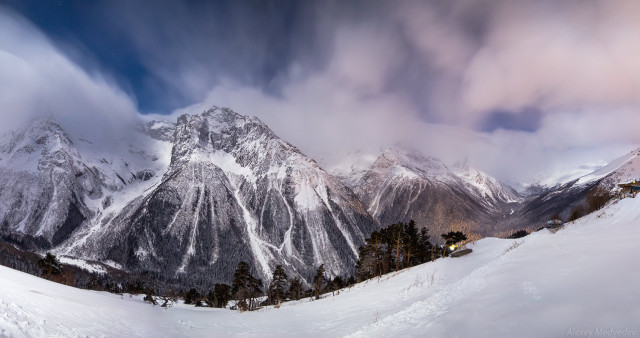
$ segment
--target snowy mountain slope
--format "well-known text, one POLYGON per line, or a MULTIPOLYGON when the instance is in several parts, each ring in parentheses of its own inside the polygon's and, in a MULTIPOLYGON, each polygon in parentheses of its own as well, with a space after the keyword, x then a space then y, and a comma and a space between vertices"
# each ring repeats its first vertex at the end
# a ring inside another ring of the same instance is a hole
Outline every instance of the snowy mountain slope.
POLYGON ((551 188, 563 185, 590 174, 602 168, 608 164, 606 161, 601 160, 583 164, 573 169, 553 173, 541 174, 536 182, 528 184, 521 184, 520 187, 526 189, 527 187, 536 185, 547 188, 551 188))
POLYGON ((332 152, 319 158, 315 158, 320 164, 324 168, 331 174, 337 178, 351 189, 355 189, 357 184, 379 156, 385 149, 374 146, 361 148, 351 151, 345 151, 336 153, 332 152), (331 157, 334 160, 326 160, 331 157))
POLYGON ((491 203, 517 203, 523 200, 513 188, 503 183, 483 172, 473 167, 466 161, 462 163, 457 163, 452 169, 454 173, 464 181, 475 195, 484 199, 491 203))
POLYGON ((72 142, 59 125, 45 120, 38 120, 25 130, 16 134, 5 135, 0 150, 0 212, 0 229, 3 236, 12 235, 16 236, 29 235, 33 238, 40 238, 44 243, 58 244, 86 219, 92 216, 83 199, 85 195, 97 196, 101 194, 99 177, 81 162, 77 150, 73 147, 72 142))
POLYGON ((612 161, 607 165, 587 175, 580 178, 576 183, 578 185, 600 180, 609 188, 613 188, 617 184, 640 180, 640 149, 637 149, 612 161))
POLYGON ((267 308, 256 312, 241 313, 234 311, 179 305, 166 310, 143 303, 140 298, 74 289, 0 266, 0 335, 12 337, 31 336, 35 337, 126 336, 182 337, 191 336, 234 336, 297 337, 301 336, 328 337, 342 336, 359 337, 387 336, 482 337, 542 337, 565 336, 577 330, 592 335, 640 335, 637 281, 640 275, 636 265, 640 257, 637 244, 640 239, 640 205, 638 199, 626 199, 567 225, 555 234, 544 230, 516 240, 486 238, 472 245, 474 253, 461 258, 446 258, 365 282, 318 301, 303 300, 295 303, 284 303, 280 309, 267 308))
POLYGON ((538 194, 544 191, 550 191, 564 186, 569 187, 574 187, 593 186, 602 183, 609 189, 613 189, 618 183, 628 182, 640 179, 640 159, 637 158, 640 153, 640 149, 636 149, 607 163, 600 163, 589 166, 584 166, 576 170, 576 173, 583 173, 580 175, 568 175, 564 178, 553 179, 549 178, 543 183, 529 186, 538 194), (591 167, 595 167, 595 169, 589 170, 586 174, 583 172, 591 167))
POLYGON ((33 248, 40 249, 61 244, 77 231, 86 230, 94 220, 102 218, 105 210, 117 205, 126 204, 139 189, 157 180, 168 166, 168 156, 162 156, 168 149, 165 144, 133 130, 129 136, 112 140, 111 146, 92 142, 91 135, 69 135, 54 121, 42 119, 34 121, 24 130, 4 135, 0 141, 0 227, 3 237, 33 248))
POLYGON ((256 118, 243 116, 227 109, 214 108, 198 115, 182 115, 175 126, 175 138, 171 154, 171 163, 161 181, 125 207, 120 213, 84 238, 81 245, 76 245, 77 241, 70 241, 72 248, 67 254, 86 255, 97 260, 112 260, 136 271, 164 271, 170 274, 195 272, 213 281, 228 281, 239 260, 249 261, 260 278, 268 279, 275 265, 282 263, 291 274, 308 278, 319 264, 324 264, 330 275, 342 274, 354 268, 357 257, 357 248, 376 225, 354 193, 294 147, 277 137, 266 125, 256 118))
POLYGON ((516 216, 531 223, 536 223, 540 224, 557 213, 564 219, 568 218, 574 206, 581 204, 585 206, 585 197, 593 188, 602 187, 608 190, 614 191, 618 190, 617 184, 637 180, 640 176, 640 150, 635 150, 618 158, 588 174, 568 182, 551 187, 539 186, 534 193, 528 195, 523 207, 516 211, 516 216))
POLYGON ((451 169, 436 158, 426 156, 414 150, 391 147, 384 151, 355 185, 355 190, 373 217, 383 225, 413 219, 420 225, 430 227, 433 237, 450 230, 463 230, 485 235, 495 233, 494 220, 507 216, 522 200, 514 190, 467 164, 451 169), (468 228, 460 229, 460 224, 466 224, 468 228))

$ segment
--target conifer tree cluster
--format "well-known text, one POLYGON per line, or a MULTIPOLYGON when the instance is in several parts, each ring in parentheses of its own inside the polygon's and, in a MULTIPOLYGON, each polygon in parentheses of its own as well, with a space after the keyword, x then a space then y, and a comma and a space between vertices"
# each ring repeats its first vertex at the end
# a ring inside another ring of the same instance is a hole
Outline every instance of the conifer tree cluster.
MULTIPOLYGON (((214 289, 205 294, 193 288, 182 294, 185 304, 223 308, 227 307, 231 300, 235 300, 231 308, 243 311, 257 310, 260 306, 271 305, 278 307, 281 303, 292 300, 299 300, 305 297, 319 299, 322 294, 333 292, 356 283, 355 278, 351 277, 346 280, 340 275, 332 279, 326 277, 324 265, 320 265, 312 279, 313 283, 310 288, 304 289, 305 282, 297 277, 289 278, 282 265, 275 266, 269 286, 263 291, 263 281, 252 275, 250 267, 246 262, 240 262, 237 267, 233 276, 233 281, 231 286, 224 284, 215 284, 214 289), (261 303, 257 300, 263 296, 267 296, 261 303)), ((162 301, 167 297, 156 296, 152 288, 146 291, 145 300, 155 305, 159 304, 158 300, 162 301)))
MULTIPOLYGON (((412 219, 407 223, 400 222, 373 232, 370 237, 365 239, 365 245, 359 248, 359 259, 356 265, 356 276, 345 277, 337 276, 331 278, 327 274, 324 264, 318 266, 315 273, 306 281, 296 277, 290 279, 282 265, 277 265, 268 284, 263 285, 263 281, 252 274, 251 267, 246 261, 239 262, 235 270, 231 285, 216 283, 214 289, 202 294, 195 287, 182 294, 185 304, 224 308, 233 300, 231 308, 243 311, 250 311, 258 309, 262 306, 273 305, 277 308, 283 302, 305 298, 320 299, 323 294, 332 293, 361 281, 431 261, 439 256, 440 249, 433 246, 426 228, 419 230, 412 219)), ((441 235, 448 245, 466 240, 466 236, 458 231, 441 235)), ((163 299, 150 292, 145 298, 154 304, 163 299)))
POLYGON ((356 266, 357 274, 358 279, 361 281, 382 275, 392 271, 396 271, 433 260, 434 247, 429 240, 425 227, 419 232, 413 220, 412 220, 407 223, 400 222, 383 228, 379 231, 374 231, 370 237, 365 239, 365 245, 359 248, 359 259, 356 266))
POLYGON ((44 257, 38 261, 38 265, 41 270, 43 276, 46 277, 57 275, 61 274, 63 272, 63 268, 56 256, 50 253, 46 253, 45 257, 44 257))
POLYGON ((313 279, 314 293, 316 301, 320 298, 320 295, 326 280, 326 278, 324 275, 325 271, 324 266, 324 264, 323 264, 319 266, 313 279))
POLYGON ((253 310, 257 308, 257 297, 261 296, 262 286, 262 280, 255 277, 251 274, 249 265, 245 262, 240 262, 238 265, 233 277, 232 287, 231 291, 237 301, 237 307, 242 311, 253 310))
POLYGON ((442 257, 443 257, 447 256, 449 252, 447 248, 452 245, 455 245, 460 242, 467 240, 467 237, 462 232, 458 231, 451 231, 449 232, 440 236, 445 240, 445 246, 443 246, 442 257))
POLYGON ((268 292, 268 302, 271 304, 277 305, 283 301, 286 296, 288 277, 283 268, 282 265, 278 265, 274 270, 272 280, 269 287, 268 292))

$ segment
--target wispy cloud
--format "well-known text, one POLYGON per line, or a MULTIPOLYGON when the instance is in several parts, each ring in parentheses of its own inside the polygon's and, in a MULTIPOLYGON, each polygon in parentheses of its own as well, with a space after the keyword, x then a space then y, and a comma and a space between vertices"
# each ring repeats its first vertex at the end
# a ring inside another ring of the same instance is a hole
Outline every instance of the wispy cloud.
POLYGON ((71 61, 59 50, 36 28, 19 16, 9 11, 0 9, 0 130, 5 131, 17 128, 36 118, 53 118, 68 128, 72 128, 92 137, 107 139, 119 137, 120 127, 137 119, 137 110, 133 100, 99 73, 90 74, 71 61))

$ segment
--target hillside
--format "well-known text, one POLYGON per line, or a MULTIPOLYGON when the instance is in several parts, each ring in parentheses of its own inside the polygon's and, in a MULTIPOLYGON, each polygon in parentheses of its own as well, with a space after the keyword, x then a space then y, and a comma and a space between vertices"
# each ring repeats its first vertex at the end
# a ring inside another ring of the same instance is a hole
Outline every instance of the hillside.
POLYGON ((129 336, 232 336, 249 335, 272 336, 342 336, 365 337, 388 335, 393 336, 478 337, 521 337, 564 336, 571 332, 600 329, 639 334, 640 296, 637 286, 640 275, 637 266, 640 256, 637 246, 640 236, 640 199, 625 199, 567 225, 555 234, 544 230, 516 240, 485 238, 470 246, 475 250, 472 254, 458 259, 450 258, 442 259, 357 285, 336 295, 316 301, 303 300, 298 303, 285 303, 280 309, 266 308, 260 311, 245 313, 219 309, 197 308, 180 305, 166 310, 143 303, 139 296, 121 296, 66 287, 0 266, 0 336, 19 337, 25 336, 72 337, 88 335, 129 336))

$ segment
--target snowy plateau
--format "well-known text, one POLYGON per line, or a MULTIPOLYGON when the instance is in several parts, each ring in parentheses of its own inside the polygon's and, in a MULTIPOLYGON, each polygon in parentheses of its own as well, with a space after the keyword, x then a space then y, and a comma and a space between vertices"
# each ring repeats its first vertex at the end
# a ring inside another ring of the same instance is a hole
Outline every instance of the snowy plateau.
POLYGON ((118 295, 77 289, 54 283, 0 266, 0 336, 19 337, 151 336, 156 337, 204 336, 211 337, 244 336, 286 337, 317 336, 375 337, 379 336, 462 337, 548 337, 613 335, 640 336, 640 295, 638 291, 640 251, 636 248, 640 237, 640 200, 628 198, 610 204, 601 210, 568 224, 556 233, 542 230, 520 239, 485 238, 469 245, 474 253, 460 258, 445 258, 357 284, 334 295, 328 294, 316 301, 285 302, 280 308, 266 307, 258 311, 242 313, 223 309, 197 308, 180 304, 166 309, 145 304, 140 296, 118 295))

